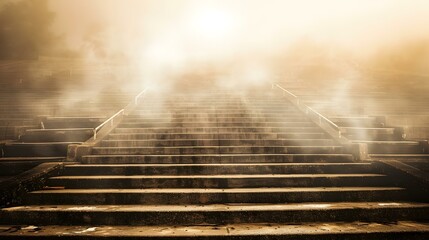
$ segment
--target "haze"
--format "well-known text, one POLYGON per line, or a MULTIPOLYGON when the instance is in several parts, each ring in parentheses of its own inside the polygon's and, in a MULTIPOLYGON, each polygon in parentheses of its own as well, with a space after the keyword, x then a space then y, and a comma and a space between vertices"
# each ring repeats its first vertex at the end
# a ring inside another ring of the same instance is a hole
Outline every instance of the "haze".
MULTIPOLYGON (((329 0, 323 1, 309 0, 299 1, 277 0, 220 0, 214 1, 202 0, 50 0, 49 7, 56 14, 51 29, 58 35, 57 48, 64 49, 93 62, 115 59, 125 60, 147 78, 159 79, 179 74, 195 71, 202 68, 220 69, 235 72, 241 72, 253 69, 256 75, 269 77, 291 71, 290 66, 305 65, 320 65, 330 61, 339 75, 349 73, 344 64, 362 69, 383 69, 428 75, 429 49, 429 2, 424 0, 407 1, 403 0, 329 0)), ((54 52, 50 55, 62 55, 54 52)), ((331 74, 323 78, 332 78, 331 74)))
POLYGON ((368 53, 380 48, 406 41, 427 38, 429 34, 427 27, 429 23, 429 3, 425 0, 403 1, 405 0, 351 1, 336 0, 320 1, 311 0, 297 1, 273 0, 268 1, 252 0, 226 0, 210 1, 205 0, 191 1, 177 0, 173 1, 163 0, 152 1, 130 0, 121 1, 115 0, 56 0, 51 2, 51 7, 57 14, 54 30, 66 35, 68 44, 74 48, 80 48, 88 40, 88 35, 102 32, 108 37, 105 41, 113 51, 120 50, 135 56, 137 50, 143 50, 154 42, 165 42, 185 49, 191 45, 195 52, 195 44, 218 48, 219 44, 226 48, 224 52, 232 50, 241 53, 249 51, 276 52, 300 39, 305 38, 358 53, 368 53), (221 29, 209 24, 200 26, 195 22, 207 21, 204 16, 222 24, 221 29), (199 28, 207 27, 206 32, 199 28))

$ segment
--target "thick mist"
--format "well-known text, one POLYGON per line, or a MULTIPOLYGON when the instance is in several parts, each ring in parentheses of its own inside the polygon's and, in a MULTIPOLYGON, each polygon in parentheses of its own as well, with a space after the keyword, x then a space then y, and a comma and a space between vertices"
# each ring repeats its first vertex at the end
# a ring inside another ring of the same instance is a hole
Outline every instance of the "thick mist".
POLYGON ((419 48, 428 49, 429 32, 425 30, 429 23, 429 3, 423 0, 411 1, 392 0, 376 1, 343 1, 339 0, 317 1, 254 0, 210 1, 183 0, 175 1, 160 0, 152 1, 128 0, 124 1, 106 0, 77 1, 73 0, 56 0, 50 2, 51 9, 57 14, 53 29, 62 35, 66 46, 92 61, 123 58, 128 60, 144 76, 154 81, 169 79, 175 76, 198 72, 221 72, 235 75, 242 69, 258 67, 257 72, 272 79, 274 75, 284 75, 283 71, 296 71, 298 65, 306 78, 312 77, 318 80, 335 77, 342 78, 350 72, 350 67, 368 70, 383 69, 398 71, 427 73, 428 51, 418 51, 419 48), (307 67, 309 72, 315 70, 310 65, 318 65, 322 73, 315 71, 319 77, 304 73, 307 67), (415 48, 414 54, 408 50, 415 48))
MULTIPOLYGON (((424 0, 405 1, 401 0, 357 0, 353 1, 335 0, 318 1, 314 0, 173 0, 46 0, 52 15, 50 26, 51 36, 38 56, 38 60, 29 68, 33 75, 44 79, 48 78, 56 84, 78 92, 84 89, 105 89, 115 87, 134 92, 149 86, 156 88, 175 89, 178 85, 189 84, 193 81, 210 81, 219 86, 235 88, 275 81, 301 81, 317 89, 329 88, 335 101, 343 102, 353 90, 363 86, 389 86, 389 91, 414 93, 429 90, 429 33, 426 29, 429 24, 429 2, 424 0), (418 83, 408 84, 410 79, 418 83)), ((1 1, 0 9, 9 3, 20 2, 20 0, 1 1)))

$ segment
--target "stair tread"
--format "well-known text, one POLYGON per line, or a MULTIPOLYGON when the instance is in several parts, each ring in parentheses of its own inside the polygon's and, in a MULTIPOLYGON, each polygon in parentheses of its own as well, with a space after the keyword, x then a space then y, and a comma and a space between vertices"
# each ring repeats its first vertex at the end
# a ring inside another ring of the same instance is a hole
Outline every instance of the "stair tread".
MULTIPOLYGON (((337 234, 341 237, 335 239, 344 239, 353 234, 362 234, 366 235, 379 233, 384 234, 424 233, 426 237, 429 231, 429 223, 425 223, 409 221, 399 221, 394 223, 356 222, 305 223, 299 224, 234 224, 210 226, 95 226, 67 226, 55 225, 41 226, 39 231, 35 231, 31 228, 18 228, 15 226, 0 226, 1 231, 0 236, 15 236, 21 238, 27 236, 59 236, 70 237, 74 236, 103 237, 109 236, 130 237, 134 237, 151 239, 157 237, 164 239, 167 237, 190 237, 194 238, 201 237, 226 237, 241 236, 256 237, 252 239, 259 239, 263 236, 277 236, 281 235, 291 237, 304 237, 308 235, 314 237, 328 236, 337 234)), ((365 239, 377 239, 370 236, 365 239)))
POLYGON ((382 174, 218 174, 214 175, 89 175, 71 176, 67 176, 53 177, 50 179, 78 179, 82 180, 89 179, 156 179, 184 179, 188 178, 197 179, 208 179, 212 178, 219 179, 232 178, 236 179, 257 178, 335 178, 358 177, 374 177, 387 176, 382 174))
POLYGON ((62 161, 66 158, 64 157, 2 157, 1 156, 0 161, 62 161))
POLYGON ((227 204, 192 205, 40 205, 20 206, 7 208, 0 210, 9 212, 16 211, 51 211, 90 212, 109 211, 138 212, 181 212, 204 211, 271 211, 288 210, 292 211, 309 210, 328 210, 357 208, 364 209, 382 209, 405 208, 429 208, 429 203, 399 202, 305 202, 303 203, 273 204, 251 204, 247 203, 227 204))
POLYGON ((10 142, 5 144, 10 146, 14 145, 25 146, 34 146, 51 145, 56 145, 73 144, 79 144, 83 142, 10 142))
POLYGON ((147 154, 108 154, 86 155, 82 157, 86 157, 100 158, 109 157, 125 157, 146 156, 157 156, 161 157, 172 156, 182 157, 193 156, 215 156, 219 157, 240 156, 250 156, 248 157, 255 156, 323 156, 351 156, 351 154, 332 153, 320 154, 302 153, 280 154, 250 154, 246 153, 244 154, 171 154, 167 155, 147 154))
POLYGON ((289 147, 295 148, 299 147, 300 148, 341 148, 344 146, 338 145, 313 145, 299 146, 293 145, 287 146, 289 145, 281 146, 263 146, 265 145, 257 146, 246 146, 241 145, 237 146, 175 146, 171 147, 167 146, 153 146, 146 147, 148 146, 143 146, 133 147, 135 146, 117 147, 109 146, 95 147, 92 149, 173 149, 184 148, 188 149, 203 148, 291 148, 289 147))
POLYGON ((182 141, 271 141, 273 142, 277 141, 281 142, 286 141, 332 141, 334 140, 328 138, 320 139, 297 139, 293 138, 285 139, 258 139, 254 138, 240 139, 234 139, 236 138, 228 139, 223 139, 225 138, 219 139, 199 138, 195 138, 193 139, 141 139, 107 139, 102 141, 105 142, 161 142, 182 141))
POLYGON ((249 126, 241 127, 220 127, 212 126, 200 127, 196 126, 198 127, 120 127, 116 128, 116 130, 120 130, 125 129, 129 130, 132 129, 151 129, 155 130, 164 129, 238 129, 236 128, 243 129, 273 129, 314 129, 321 130, 320 128, 316 127, 308 127, 304 126, 300 127, 265 127, 267 126, 261 127, 256 126, 254 127, 247 127, 249 126))
POLYGON ((429 157, 429 154, 417 154, 406 153, 402 154, 370 154, 370 156, 375 156, 392 157, 429 157))
MULTIPOLYGON (((131 125, 146 124, 154 124, 159 123, 166 124, 164 123, 179 124, 226 124, 224 123, 241 125, 243 122, 213 121, 188 121, 190 120, 182 121, 159 121, 156 119, 158 121, 151 122, 146 119, 143 118, 138 121, 134 121, 124 120, 121 124, 131 125)), ((309 121, 288 121, 282 120, 284 121, 264 121, 246 122, 244 123, 248 123, 269 124, 273 123, 277 124, 279 123, 290 124, 295 124, 300 123, 300 124, 304 123, 308 124, 313 122, 309 121)))
MULTIPOLYGON (((274 136, 280 134, 280 135, 289 133, 287 132, 275 132, 277 133, 269 132, 240 132, 234 133, 236 132, 227 133, 229 132, 215 133, 207 133, 195 132, 175 133, 146 133, 142 132, 132 133, 118 133, 114 132, 108 135, 149 135, 160 134, 179 135, 189 135, 193 134, 198 135, 212 135, 216 134, 221 135, 231 134, 232 135, 246 135, 251 134, 264 135, 272 135, 274 136)), ((317 134, 321 134, 324 132, 320 131, 322 132, 310 133, 306 132, 298 133, 293 133, 296 134, 301 134, 312 135, 317 134)), ((124 129, 129 129, 127 128, 121 128, 124 129)))
POLYGON ((353 129, 360 130, 383 130, 390 131, 396 129, 393 127, 341 127, 339 128, 344 129, 348 130, 346 129, 355 130, 353 129))
POLYGON ((257 166, 368 166, 372 163, 352 163, 346 162, 344 163, 219 163, 201 164, 197 163, 187 164, 171 164, 167 163, 153 164, 79 164, 69 165, 65 168, 88 167, 167 167, 190 166, 221 166, 219 167, 228 166, 250 166, 248 167, 257 166))
MULTIPOLYGON (((299 120, 298 122, 311 122, 305 115, 301 116, 294 115, 288 116, 282 116, 274 117, 269 115, 261 114, 254 114, 250 113, 246 114, 248 116, 220 116, 215 113, 200 113, 205 116, 188 117, 180 116, 185 114, 170 113, 171 116, 167 117, 163 116, 153 116, 155 115, 148 116, 144 116, 139 117, 135 116, 128 117, 122 121, 125 123, 132 123, 154 121, 158 122, 162 122, 193 123, 206 123, 217 122, 226 119, 235 119, 240 120, 245 119, 266 120, 266 122, 295 122, 297 121, 290 121, 290 119, 299 120)), ((222 114, 225 115, 234 115, 232 114, 222 114)), ((168 115, 167 113, 163 115, 168 115)))
POLYGON ((68 189, 46 190, 33 191, 32 194, 93 194, 102 193, 113 194, 117 193, 120 194, 130 194, 134 193, 138 194, 151 193, 179 193, 183 194, 202 193, 273 193, 280 192, 285 193, 308 192, 351 192, 364 191, 368 192, 375 191, 400 191, 405 190, 404 188, 394 187, 309 187, 305 188, 301 187, 288 187, 286 188, 223 188, 186 188, 142 189, 68 189))
POLYGON ((326 153, 322 154, 314 153, 282 153, 276 154, 272 153, 254 154, 245 153, 241 154, 214 154, 208 153, 210 154, 166 154, 162 155, 158 154, 106 154, 88 155, 84 155, 83 158, 104 158, 125 157, 129 158, 142 157, 156 157, 160 158, 173 157, 220 157, 218 158, 225 157, 247 157, 251 158, 256 157, 284 156, 284 157, 291 156, 301 156, 308 157, 312 156, 317 157, 327 157, 331 156, 340 157, 351 157, 351 154, 333 153, 326 153))
POLYGON ((42 133, 49 132, 66 131, 92 131, 95 129, 93 128, 50 128, 48 129, 29 129, 25 131, 28 132, 44 132, 42 133))
POLYGON ((382 140, 351 140, 351 142, 358 143, 363 143, 380 144, 402 144, 415 145, 419 145, 419 142, 415 141, 402 141, 382 140))

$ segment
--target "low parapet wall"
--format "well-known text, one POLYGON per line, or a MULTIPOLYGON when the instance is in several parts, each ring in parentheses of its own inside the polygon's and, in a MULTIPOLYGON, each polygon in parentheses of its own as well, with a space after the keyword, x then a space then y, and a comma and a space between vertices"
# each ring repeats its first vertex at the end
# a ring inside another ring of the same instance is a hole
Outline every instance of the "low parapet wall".
POLYGON ((425 140, 429 139, 429 115, 387 115, 386 118, 386 125, 391 126, 397 126, 403 128, 407 139, 425 140))

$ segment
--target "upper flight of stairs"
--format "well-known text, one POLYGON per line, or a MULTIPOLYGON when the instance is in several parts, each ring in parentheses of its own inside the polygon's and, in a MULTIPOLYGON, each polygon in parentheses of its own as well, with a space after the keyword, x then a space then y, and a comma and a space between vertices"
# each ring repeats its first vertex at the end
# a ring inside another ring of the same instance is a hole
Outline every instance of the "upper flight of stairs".
POLYGON ((198 238, 211 239, 227 238, 236 239, 429 239, 429 206, 425 190, 418 184, 404 175, 376 162, 356 162, 348 151, 332 139, 275 91, 268 90, 263 93, 239 93, 220 91, 174 93, 165 96, 148 95, 141 105, 130 114, 99 144, 92 149, 92 154, 83 156, 80 163, 66 166, 61 175, 49 179, 45 188, 28 194, 24 205, 2 209, 0 213, 0 238, 38 237, 44 239, 60 237, 74 237, 84 239, 110 237, 120 238, 175 239, 198 238))

